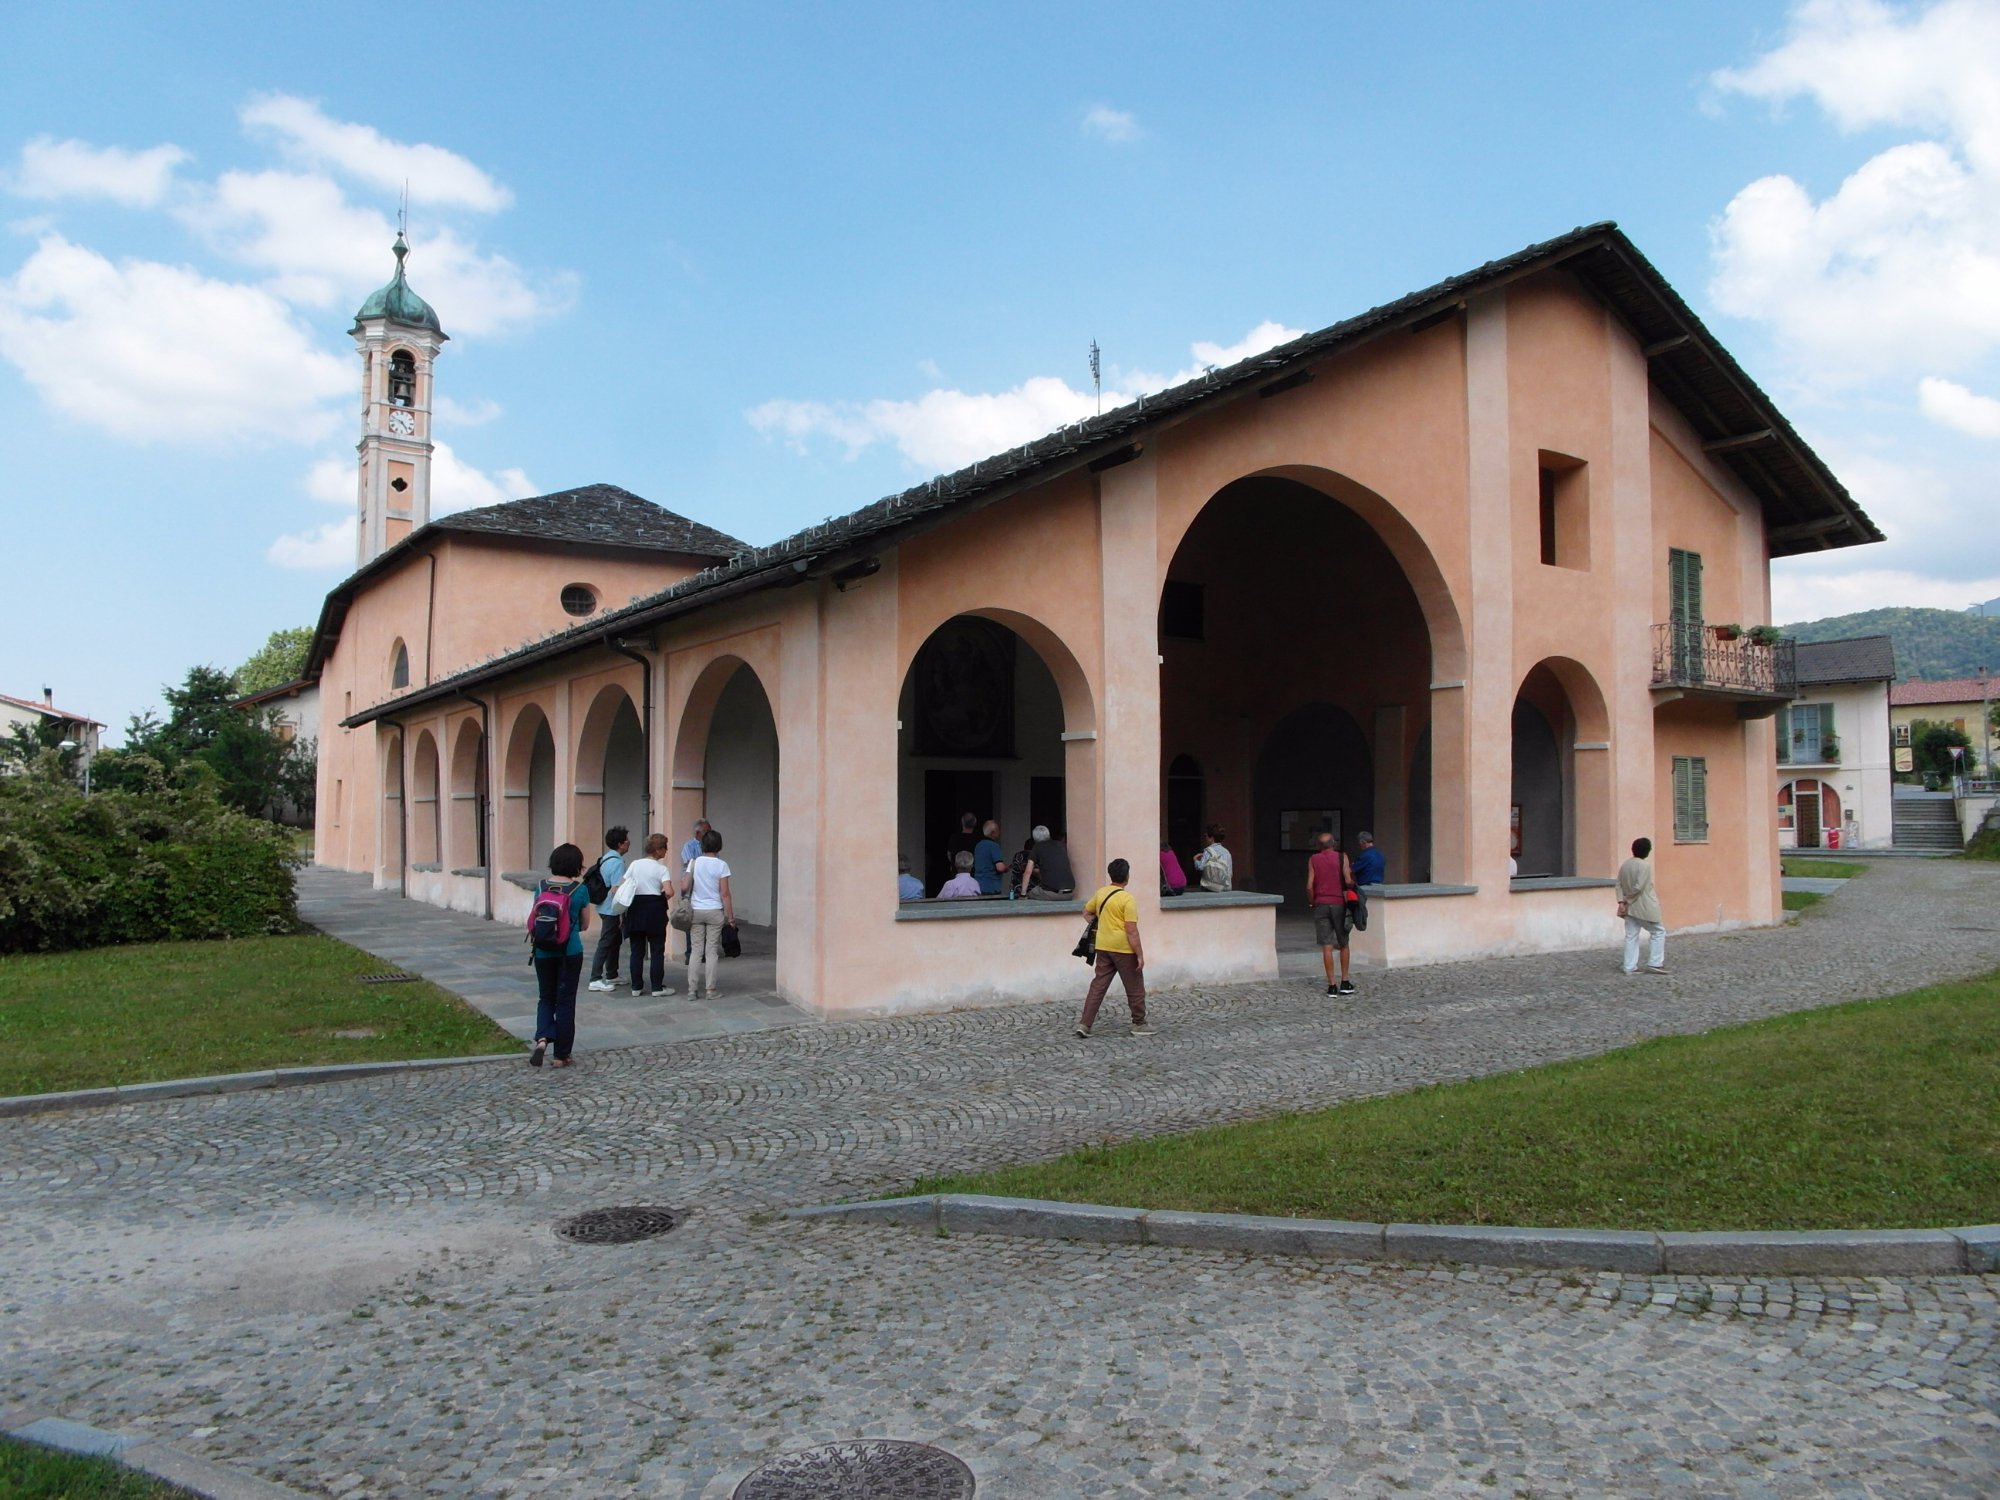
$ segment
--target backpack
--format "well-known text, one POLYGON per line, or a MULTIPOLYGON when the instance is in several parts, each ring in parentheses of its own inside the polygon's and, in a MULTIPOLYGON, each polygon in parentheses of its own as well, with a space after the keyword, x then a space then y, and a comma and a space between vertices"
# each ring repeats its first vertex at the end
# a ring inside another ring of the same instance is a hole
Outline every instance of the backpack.
POLYGON ((588 894, 590 905, 601 907, 608 899, 611 889, 601 873, 602 855, 601 857, 584 871, 581 878, 588 894))
POLYGON ((574 887, 564 890, 552 889, 549 881, 542 881, 526 922, 528 941, 538 953, 557 955, 565 952, 572 933, 572 918, 570 902, 574 887))

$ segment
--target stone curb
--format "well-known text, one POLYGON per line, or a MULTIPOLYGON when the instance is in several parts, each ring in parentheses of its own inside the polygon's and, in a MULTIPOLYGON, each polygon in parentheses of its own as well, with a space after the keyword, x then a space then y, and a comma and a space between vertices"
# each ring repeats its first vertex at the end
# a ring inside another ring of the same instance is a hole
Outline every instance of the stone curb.
POLYGON ((520 1053, 481 1056, 314 1065, 33 1095, 0 1097, 0 1118, 120 1104, 150 1102, 192 1096, 311 1085, 404 1072, 423 1071, 487 1063, 520 1062, 520 1053))
POLYGON ((0 1415, 0 1435, 80 1456, 110 1458, 121 1464, 210 1500, 310 1500, 302 1492, 193 1456, 146 1435, 108 1431, 77 1422, 46 1416, 30 1419, 26 1412, 10 1411, 0 1415))
POLYGON ((1949 1229, 1734 1232, 1663 1232, 1494 1226, 1385 1224, 1162 1210, 947 1193, 787 1209, 789 1219, 900 1224, 946 1232, 985 1233, 1347 1260, 1440 1261, 1513 1268, 1583 1268, 1641 1275, 1698 1274, 1920 1275, 2000 1272, 2000 1224, 1949 1229))

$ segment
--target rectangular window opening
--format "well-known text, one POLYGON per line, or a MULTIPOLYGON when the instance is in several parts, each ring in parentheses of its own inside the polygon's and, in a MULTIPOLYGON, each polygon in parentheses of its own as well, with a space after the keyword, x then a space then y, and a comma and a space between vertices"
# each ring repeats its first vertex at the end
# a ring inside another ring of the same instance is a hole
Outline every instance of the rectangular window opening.
POLYGON ((1586 571, 1590 566, 1590 536, 1587 463, 1571 456, 1545 450, 1538 454, 1539 493, 1538 520, 1540 561, 1545 565, 1586 571))

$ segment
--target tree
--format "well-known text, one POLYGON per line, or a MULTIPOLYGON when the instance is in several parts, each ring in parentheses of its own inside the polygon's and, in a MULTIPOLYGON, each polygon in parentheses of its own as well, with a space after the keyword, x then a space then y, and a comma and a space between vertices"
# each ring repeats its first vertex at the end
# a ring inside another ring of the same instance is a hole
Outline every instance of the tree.
POLYGON ((1949 778, 1969 769, 1952 756, 1950 751, 1953 746, 1964 748, 1972 743, 1966 733, 1950 725, 1917 719, 1912 726, 1915 768, 1927 777, 1949 778))
POLYGON ((264 645, 236 670, 235 679, 238 692, 243 695, 258 693, 297 680, 303 673, 313 634, 313 627, 302 626, 273 631, 264 645))
POLYGON ((164 723, 150 713, 130 719, 124 749, 104 752, 94 763, 95 784, 103 790, 140 790, 162 770, 173 775, 196 763, 214 776, 216 794, 225 805, 252 816, 269 819, 284 815, 311 816, 316 775, 315 745, 286 738, 277 710, 236 707, 233 678, 211 666, 192 667, 181 685, 162 689, 170 713, 164 723))

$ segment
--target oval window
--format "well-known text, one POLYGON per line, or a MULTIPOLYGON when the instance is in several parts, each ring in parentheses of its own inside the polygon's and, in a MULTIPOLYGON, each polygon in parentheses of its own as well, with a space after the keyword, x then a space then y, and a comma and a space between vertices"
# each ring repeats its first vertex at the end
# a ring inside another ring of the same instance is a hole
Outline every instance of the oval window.
POLYGON ((586 584, 574 583, 564 587, 561 593, 561 606, 568 614, 578 617, 584 617, 594 613, 597 607, 597 594, 586 584))

